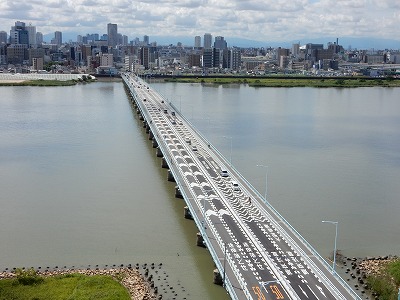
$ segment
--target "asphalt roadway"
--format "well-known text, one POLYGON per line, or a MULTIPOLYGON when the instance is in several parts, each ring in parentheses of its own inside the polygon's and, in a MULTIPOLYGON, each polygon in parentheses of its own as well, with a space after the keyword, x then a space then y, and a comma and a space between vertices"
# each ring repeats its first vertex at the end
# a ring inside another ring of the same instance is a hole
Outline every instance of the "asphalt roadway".
POLYGON ((245 179, 203 138, 196 132, 188 121, 176 111, 165 99, 139 78, 133 75, 126 74, 122 76, 147 124, 152 132, 170 168, 209 250, 224 280, 224 285, 232 299, 256 299, 260 300, 279 299, 360 299, 337 274, 333 273, 327 264, 293 228, 279 216, 276 211, 266 204, 256 191, 249 187, 245 179), (221 170, 226 170, 228 174, 221 174, 221 170))

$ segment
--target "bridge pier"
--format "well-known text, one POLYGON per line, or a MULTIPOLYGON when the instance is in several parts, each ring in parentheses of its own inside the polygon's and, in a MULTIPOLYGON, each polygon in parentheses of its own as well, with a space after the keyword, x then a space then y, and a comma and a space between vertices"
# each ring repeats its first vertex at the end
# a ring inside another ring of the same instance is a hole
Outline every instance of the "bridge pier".
POLYGON ((197 237, 196 241, 196 245, 200 247, 206 248, 206 246, 204 242, 204 239, 201 233, 199 231, 196 235, 197 237))
POLYGON ((158 144, 155 138, 154 140, 153 138, 152 142, 152 146, 153 148, 157 148, 158 146, 158 144))
POLYGON ((185 206, 184 209, 184 218, 187 219, 193 220, 193 217, 188 206, 185 206))
POLYGON ((213 283, 217 285, 221 285, 222 287, 223 283, 223 279, 218 269, 214 269, 213 274, 213 283))
POLYGON ((150 132, 150 127, 146 122, 146 127, 145 132, 148 133, 150 132))
POLYGON ((168 176, 167 177, 168 181, 172 182, 176 182, 174 177, 171 171, 172 170, 168 170, 168 176))
POLYGON ((154 134, 153 133, 150 129, 150 126, 149 129, 149 133, 148 131, 149 135, 149 139, 152 140, 154 138, 154 134))
POLYGON ((158 146, 156 149, 156 156, 159 157, 163 157, 163 154, 160 148, 158 146))
POLYGON ((165 158, 164 156, 162 159, 162 168, 170 169, 169 168, 166 158, 165 160, 165 158))
POLYGON ((181 192, 178 186, 175 186, 175 197, 178 198, 183 199, 182 193, 181 192))

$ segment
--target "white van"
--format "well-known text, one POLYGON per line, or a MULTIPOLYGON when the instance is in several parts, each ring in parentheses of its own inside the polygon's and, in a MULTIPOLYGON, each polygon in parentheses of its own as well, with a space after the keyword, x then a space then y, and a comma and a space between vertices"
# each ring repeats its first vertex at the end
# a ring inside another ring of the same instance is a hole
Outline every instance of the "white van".
POLYGON ((235 181, 233 181, 231 182, 233 191, 240 191, 240 189, 239 184, 235 181))

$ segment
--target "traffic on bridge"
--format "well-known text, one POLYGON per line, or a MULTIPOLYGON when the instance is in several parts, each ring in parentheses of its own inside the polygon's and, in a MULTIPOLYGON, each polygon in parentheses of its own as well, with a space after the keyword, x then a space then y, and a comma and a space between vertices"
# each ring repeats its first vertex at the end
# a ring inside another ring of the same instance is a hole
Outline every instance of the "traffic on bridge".
POLYGON ((256 299, 260 300, 279 299, 361 299, 318 254, 290 224, 283 219, 271 206, 233 167, 190 123, 175 107, 140 78, 133 74, 125 73, 122 77, 135 105, 149 128, 187 204, 206 245, 222 277, 223 284, 232 299, 256 299))

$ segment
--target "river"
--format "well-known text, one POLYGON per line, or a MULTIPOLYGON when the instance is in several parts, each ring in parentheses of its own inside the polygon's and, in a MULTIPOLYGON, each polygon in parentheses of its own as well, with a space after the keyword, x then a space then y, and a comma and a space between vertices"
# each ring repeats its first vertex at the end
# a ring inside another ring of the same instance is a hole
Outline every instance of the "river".
MULTIPOLYGON (((166 170, 162 169, 137 116, 132 112, 122 82, 100 82, 70 87, 2 87, 0 103, 0 268, 22 266, 93 265, 162 262, 172 285, 185 287, 188 299, 226 299, 223 289, 211 283, 213 264, 206 250, 195 246, 196 229, 193 222, 183 218, 183 201, 174 197, 174 184, 166 181, 166 170)), ((200 84, 152 83, 153 87, 168 98, 227 158, 264 196, 267 173, 267 199, 324 257, 332 253, 335 231, 334 225, 320 223, 324 220, 339 221, 338 248, 347 256, 363 256, 399 254, 400 202, 398 198, 400 191, 400 114, 399 89, 371 88, 344 89, 288 88, 252 88, 242 85, 206 86, 200 84)))

